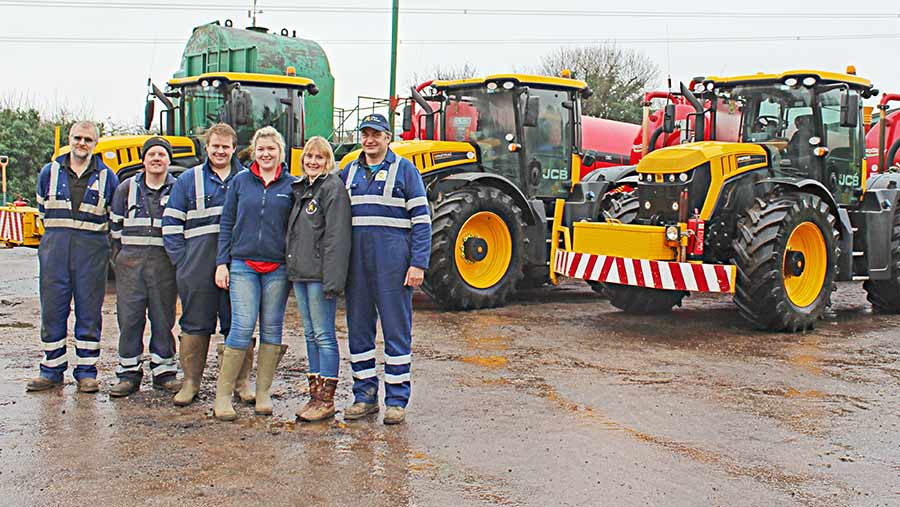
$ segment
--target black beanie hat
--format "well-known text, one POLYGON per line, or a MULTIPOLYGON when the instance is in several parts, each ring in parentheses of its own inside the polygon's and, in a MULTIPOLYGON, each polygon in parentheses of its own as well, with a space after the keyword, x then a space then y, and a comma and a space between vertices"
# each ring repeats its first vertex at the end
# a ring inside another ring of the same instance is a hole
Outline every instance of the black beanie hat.
POLYGON ((158 146, 164 148, 167 153, 170 160, 171 161, 173 157, 172 149, 170 144, 167 140, 159 136, 155 136, 150 138, 143 144, 142 151, 142 158, 147 151, 153 147, 158 146))

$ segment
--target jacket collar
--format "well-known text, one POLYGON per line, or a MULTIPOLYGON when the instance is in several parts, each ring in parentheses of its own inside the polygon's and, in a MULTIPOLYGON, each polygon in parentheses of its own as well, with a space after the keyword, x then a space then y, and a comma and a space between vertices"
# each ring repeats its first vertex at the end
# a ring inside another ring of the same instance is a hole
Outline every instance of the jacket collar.
MULTIPOLYGON (((134 176, 138 185, 142 192, 146 192, 148 188, 145 182, 145 173, 141 172, 134 176)), ((172 173, 167 172, 165 180, 163 184, 160 188, 160 190, 166 190, 174 184, 176 180, 171 174, 172 173)))
MULTIPOLYGON (((242 166, 237 156, 232 156, 231 161, 231 170, 229 174, 225 179, 227 181, 236 175, 245 168, 242 166)), ((202 165, 202 169, 210 175, 215 174, 212 168, 208 156, 202 165)))
MULTIPOLYGON (((92 154, 91 161, 86 171, 89 172, 98 174, 102 169, 106 169, 107 167, 102 161, 99 154, 92 154)), ((56 160, 62 168, 70 167, 70 153, 66 153, 56 158, 56 160)))
MULTIPOLYGON (((389 147, 387 151, 384 159, 381 164, 388 163, 386 164, 391 164, 395 162, 397 156, 389 147)), ((358 161, 359 165, 363 167, 367 167, 367 164, 364 152, 361 152, 358 161)))

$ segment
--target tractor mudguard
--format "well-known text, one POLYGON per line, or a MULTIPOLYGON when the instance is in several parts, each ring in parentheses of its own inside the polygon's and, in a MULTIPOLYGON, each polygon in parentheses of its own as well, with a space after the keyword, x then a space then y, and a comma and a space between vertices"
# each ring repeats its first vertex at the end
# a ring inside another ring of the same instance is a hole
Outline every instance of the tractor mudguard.
POLYGON ((474 183, 486 186, 494 187, 510 196, 518 207, 522 209, 525 215, 523 218, 528 225, 533 225, 544 222, 544 217, 537 214, 521 190, 510 180, 497 174, 484 172, 462 172, 449 175, 436 181, 434 185, 435 192, 448 193, 474 183))
MULTIPOLYGON (((837 214, 839 207, 832 193, 822 183, 817 180, 808 178, 804 179, 787 177, 773 177, 763 179, 755 183, 757 185, 763 185, 770 186, 772 191, 778 187, 785 187, 792 190, 816 195, 824 200, 829 206, 833 212, 837 214)), ((839 220, 838 223, 840 228, 839 232, 843 235, 849 232, 852 234, 852 230, 839 220)))
POLYGON ((582 178, 581 182, 600 181, 605 181, 611 184, 618 183, 624 180, 638 182, 637 175, 636 165, 628 165, 626 166, 614 166, 595 169, 582 178))
POLYGON ((581 220, 598 220, 601 215, 605 195, 611 190, 623 184, 630 184, 636 188, 638 181, 638 176, 635 165, 628 166, 618 166, 596 169, 587 174, 580 182, 574 185, 565 205, 565 216, 564 223, 568 224, 581 220))

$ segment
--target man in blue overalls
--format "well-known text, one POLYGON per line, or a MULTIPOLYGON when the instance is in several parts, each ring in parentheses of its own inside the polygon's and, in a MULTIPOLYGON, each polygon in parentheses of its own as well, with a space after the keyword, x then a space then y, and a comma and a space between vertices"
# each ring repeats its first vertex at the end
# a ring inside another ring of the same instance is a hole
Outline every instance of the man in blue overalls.
MULTIPOLYGON (((231 321, 231 310, 228 292, 216 287, 214 278, 218 245, 219 222, 229 182, 243 168, 234 156, 238 136, 229 125, 219 123, 206 130, 206 145, 207 159, 204 163, 186 171, 179 177, 174 185, 163 216, 162 229, 165 248, 176 268, 176 277, 182 312, 179 322, 181 329, 179 354, 184 375, 182 387, 173 400, 176 406, 190 405, 198 392, 207 358, 210 336, 215 333, 217 320, 221 334, 227 335, 231 321)), ((249 385, 249 376, 252 364, 252 354, 247 354, 248 361, 242 367, 236 383, 236 389, 243 401, 252 402, 256 395, 249 385)))
POLYGON ((353 239, 346 299, 349 344, 354 382, 354 404, 345 410, 344 419, 353 420, 378 412, 378 383, 375 361, 376 322, 380 316, 384 340, 385 424, 396 424, 405 420, 405 410, 410 394, 412 294, 414 288, 420 286, 429 263, 431 244, 431 223, 424 185, 420 174, 411 162, 396 155, 389 149, 392 133, 386 119, 380 113, 366 116, 360 125, 363 152, 358 160, 352 162, 340 173, 351 198, 352 232, 353 239))
POLYGON ((66 350, 67 324, 71 304, 74 298, 76 366, 73 373, 80 392, 98 392, 96 363, 100 354, 101 312, 108 269, 110 247, 108 233, 109 203, 119 182, 115 173, 104 164, 99 156, 91 156, 99 137, 99 129, 91 122, 82 121, 74 124, 70 130, 69 141, 71 151, 43 167, 38 178, 36 199, 45 229, 39 248, 41 320, 41 338, 44 354, 40 367, 40 376, 29 381, 27 391, 41 391, 61 385, 68 365, 66 350))
POLYGON ((168 173, 172 152, 170 144, 163 137, 152 137, 143 144, 142 153, 144 171, 122 182, 117 189, 112 203, 110 231, 113 242, 113 256, 116 276, 117 314, 119 329, 119 365, 116 372, 119 381, 110 391, 110 397, 125 397, 138 390, 143 376, 142 368, 144 347, 143 338, 147 317, 150 321, 150 367, 154 386, 175 393, 181 386, 176 380, 175 345, 172 330, 174 326, 177 297, 175 270, 164 248, 161 225, 163 212, 176 179, 168 173))

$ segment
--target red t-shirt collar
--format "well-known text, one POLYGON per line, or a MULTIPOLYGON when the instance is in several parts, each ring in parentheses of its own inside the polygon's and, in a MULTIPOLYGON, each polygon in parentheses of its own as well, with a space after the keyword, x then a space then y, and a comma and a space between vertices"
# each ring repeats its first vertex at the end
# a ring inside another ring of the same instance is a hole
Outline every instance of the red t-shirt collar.
POLYGON ((252 173, 263 183, 264 187, 268 187, 271 183, 279 179, 283 170, 284 164, 279 164, 276 170, 275 177, 268 183, 262 178, 258 164, 255 160, 249 168, 252 173))

